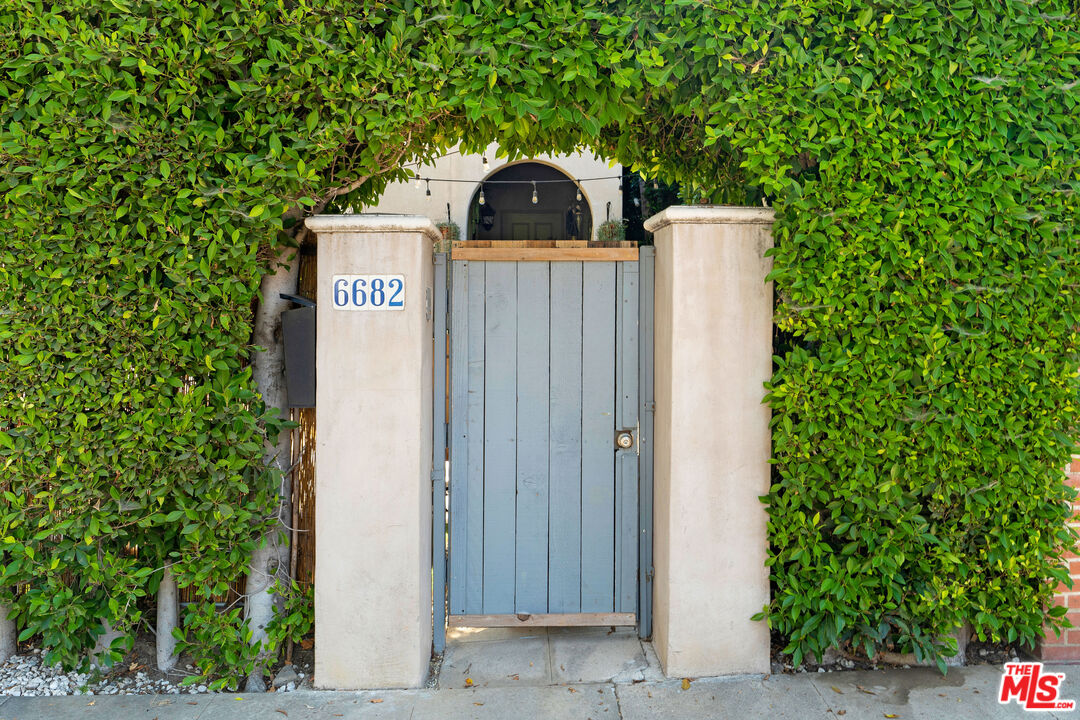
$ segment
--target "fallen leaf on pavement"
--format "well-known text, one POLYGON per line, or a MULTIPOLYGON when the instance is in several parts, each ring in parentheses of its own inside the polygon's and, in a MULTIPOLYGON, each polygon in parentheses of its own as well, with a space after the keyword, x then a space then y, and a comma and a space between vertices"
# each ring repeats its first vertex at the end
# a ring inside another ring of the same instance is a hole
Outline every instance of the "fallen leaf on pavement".
POLYGON ((842 690, 835 686, 831 686, 831 689, 835 692, 839 694, 844 694, 842 690))
POLYGON ((465 681, 465 686, 468 687, 472 687, 473 685, 473 680, 470 678, 466 678, 465 681))
POLYGON ((370 703, 375 704, 382 703, 384 699, 378 698, 374 699, 370 699, 370 703))
POLYGON ((858 691, 862 692, 862 693, 871 695, 875 695, 877 694, 864 688, 863 686, 857 685, 856 687, 858 691))
POLYGON ((836 714, 839 716, 845 715, 846 714, 846 710, 842 709, 840 710, 838 710, 836 714))
POLYGON ((288 717, 288 713, 285 711, 281 709, 276 709, 275 711, 288 717))
POLYGON ((474 702, 474 705, 477 706, 482 706, 485 704, 481 702, 474 702))
POLYGON ((683 678, 681 688, 682 686, 682 690, 687 690, 690 688, 691 682, 688 678, 683 678))
POLYGON ((577 691, 576 689, 572 688, 568 688, 568 691, 571 693, 576 693, 577 691))
POLYGON ((888 713, 883 713, 884 717, 892 719, 892 718, 896 718, 900 717, 896 714, 888 713))

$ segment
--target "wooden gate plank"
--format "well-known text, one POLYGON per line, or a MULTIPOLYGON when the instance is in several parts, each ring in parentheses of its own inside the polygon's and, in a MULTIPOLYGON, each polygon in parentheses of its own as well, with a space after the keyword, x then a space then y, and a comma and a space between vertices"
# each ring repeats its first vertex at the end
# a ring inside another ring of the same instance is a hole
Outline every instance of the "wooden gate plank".
POLYGON ((548 515, 549 301, 549 265, 545 263, 524 263, 517 266, 517 421, 517 461, 516 478, 517 496, 515 613, 547 613, 548 515))
POLYGON ((465 401, 467 462, 463 479, 467 486, 467 506, 472 509, 464 520, 466 538, 464 550, 465 560, 465 594, 462 600, 467 612, 483 612, 483 540, 484 520, 482 511, 484 496, 484 388, 485 366, 485 279, 486 273, 484 263, 468 263, 467 334, 467 378, 463 389, 467 396, 465 401))
POLYGON ((448 266, 446 253, 438 253, 434 255, 433 342, 432 455, 432 519, 431 530, 432 552, 433 647, 435 652, 442 652, 445 646, 445 617, 447 613, 447 530, 447 451, 448 447, 447 424, 447 387, 448 373, 447 358, 448 266))
POLYGON ((614 469, 615 395, 615 317, 616 263, 588 263, 583 266, 583 301, 582 355, 585 360, 582 369, 582 511, 581 612, 611 612, 614 608, 615 539, 614 534, 615 504, 614 469))
POLYGON ((514 609, 515 576, 516 415, 517 265, 513 263, 490 262, 486 264, 485 311, 485 328, 484 499, 483 614, 513 613, 514 609))
POLYGON ((549 572, 548 604, 550 613, 576 613, 581 611, 580 583, 581 579, 581 448, 582 342, 582 263, 561 262, 550 265, 550 362, 549 497, 549 537, 548 550, 549 572))
POLYGON ((468 439, 467 414, 463 411, 467 404, 469 350, 467 341, 469 277, 468 262, 451 262, 451 306, 454 310, 451 319, 450 348, 451 376, 450 481, 449 485, 450 499, 449 582, 450 614, 465 614, 466 540, 466 532, 469 509, 467 491, 468 439))
POLYGON ((654 342, 653 312, 655 277, 655 248, 650 246, 642 249, 639 259, 639 327, 638 332, 639 354, 639 423, 640 431, 638 461, 639 485, 638 507, 639 511, 638 554, 639 561, 638 576, 638 635, 643 639, 652 636, 652 563, 653 499, 653 430, 655 413, 653 373, 653 346, 654 342))
POLYGON ((633 430, 635 438, 635 447, 616 451, 616 515, 615 520, 616 564, 615 611, 633 612, 637 605, 638 525, 638 487, 639 477, 637 444, 641 438, 638 429, 638 314, 639 295, 637 262, 619 262, 618 274, 617 347, 616 379, 617 397, 617 429, 633 430))

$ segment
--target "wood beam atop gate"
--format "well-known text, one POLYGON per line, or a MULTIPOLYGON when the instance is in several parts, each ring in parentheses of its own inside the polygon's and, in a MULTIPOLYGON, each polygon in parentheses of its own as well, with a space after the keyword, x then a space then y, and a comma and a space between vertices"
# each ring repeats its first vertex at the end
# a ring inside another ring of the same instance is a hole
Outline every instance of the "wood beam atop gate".
POLYGON ((482 615, 450 615, 448 623, 449 627, 544 627, 635 626, 637 616, 633 613, 575 613, 573 614, 504 614, 482 615))
POLYGON ((637 261, 639 256, 638 247, 548 247, 544 248, 530 247, 481 247, 459 246, 456 242, 451 251, 452 260, 494 261, 509 262, 555 262, 560 261, 593 262, 637 261))
POLYGON ((540 262, 561 261, 612 261, 634 260, 638 258, 638 243, 634 241, 597 242, 577 240, 457 240, 452 242, 452 259, 506 261, 536 261, 540 262))

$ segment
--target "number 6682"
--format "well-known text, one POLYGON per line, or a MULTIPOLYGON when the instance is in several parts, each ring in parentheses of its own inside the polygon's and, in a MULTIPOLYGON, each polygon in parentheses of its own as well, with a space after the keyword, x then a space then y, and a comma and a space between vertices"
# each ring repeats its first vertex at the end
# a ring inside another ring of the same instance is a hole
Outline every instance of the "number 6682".
POLYGON ((405 281, 403 275, 334 275, 332 283, 334 309, 349 310, 400 310, 404 308, 405 300, 405 281))

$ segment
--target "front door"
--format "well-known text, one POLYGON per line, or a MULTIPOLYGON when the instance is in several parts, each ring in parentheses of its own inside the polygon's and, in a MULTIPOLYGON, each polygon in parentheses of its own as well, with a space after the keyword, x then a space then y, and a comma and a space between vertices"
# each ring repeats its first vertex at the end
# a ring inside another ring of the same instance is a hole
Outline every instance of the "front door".
POLYGON ((550 624, 634 625, 638 599, 638 261, 605 261, 602 255, 586 261, 451 261, 451 391, 449 537, 449 608, 451 625, 550 624))

